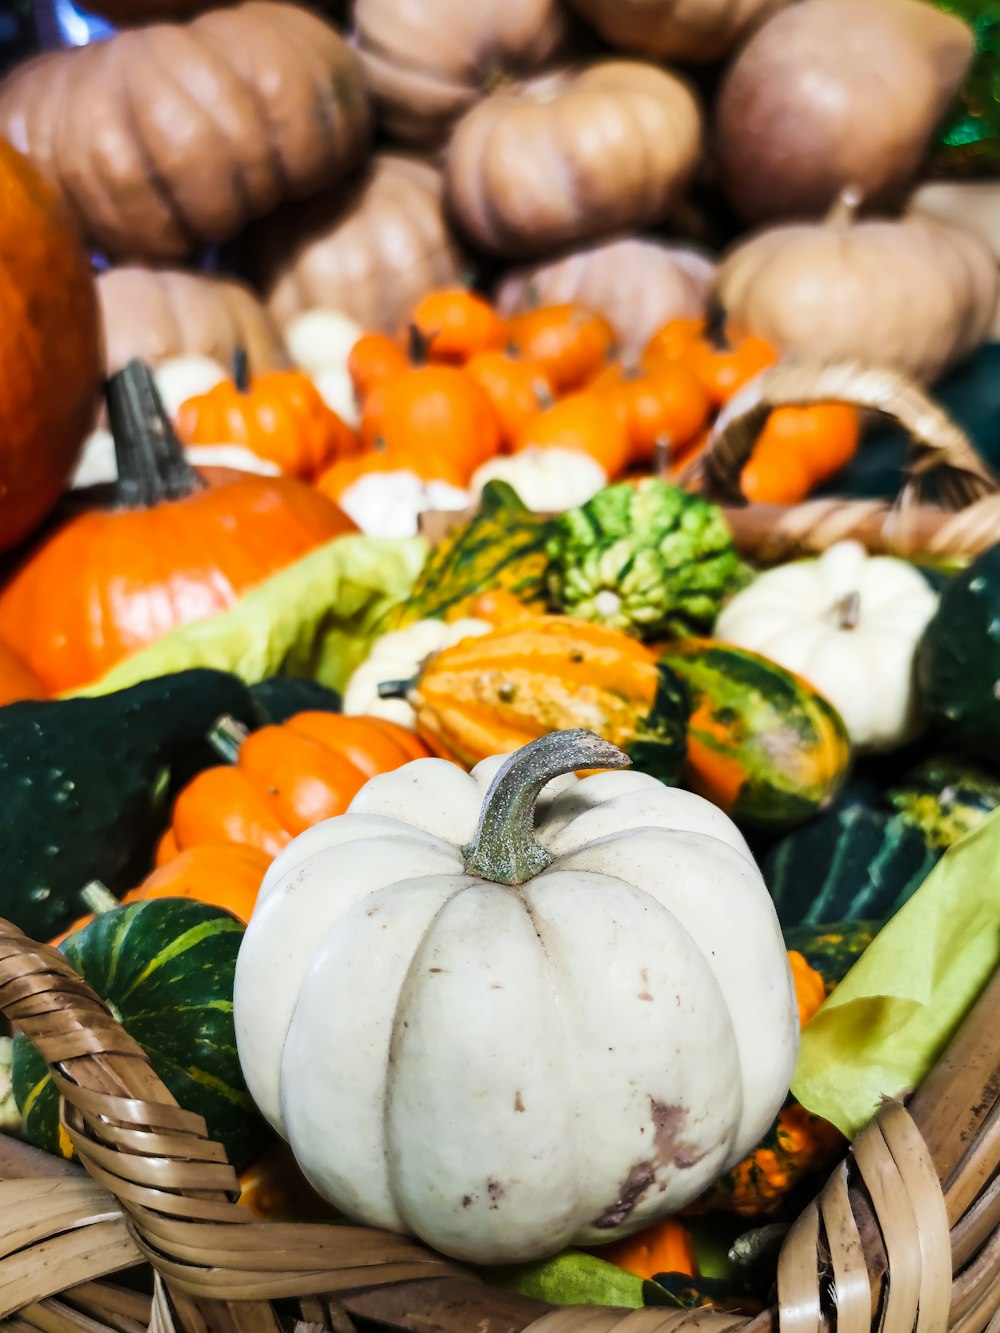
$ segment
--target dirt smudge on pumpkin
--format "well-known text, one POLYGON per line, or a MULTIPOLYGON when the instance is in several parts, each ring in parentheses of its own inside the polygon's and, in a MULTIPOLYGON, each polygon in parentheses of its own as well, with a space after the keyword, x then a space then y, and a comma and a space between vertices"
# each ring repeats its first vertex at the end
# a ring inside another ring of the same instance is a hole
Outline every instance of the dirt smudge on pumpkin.
POLYGON ((513 1108, 515 1112, 524 1112, 525 1108, 522 1096, 521 1090, 517 1089, 515 1093, 513 1108))
POLYGON ((654 1163, 648 1160, 636 1164, 625 1179, 614 1202, 594 1221, 593 1226, 598 1229, 612 1229, 625 1222, 655 1180, 654 1163))
POLYGON ((498 1209, 499 1204, 499 1200, 503 1198, 505 1194, 505 1187, 497 1180, 490 1178, 487 1182, 487 1193, 490 1201, 489 1204, 490 1210, 494 1211, 498 1209))
POLYGON ((681 1141, 681 1135, 687 1120, 688 1113, 685 1107, 667 1105, 650 1096, 650 1105, 654 1129, 655 1159, 657 1166, 667 1167, 672 1166, 682 1170, 692 1168, 704 1158, 704 1152, 688 1142, 681 1141))
POLYGON ((642 968, 640 974, 643 989, 638 994, 639 1001, 653 1001, 654 997, 649 990, 648 968, 642 968))

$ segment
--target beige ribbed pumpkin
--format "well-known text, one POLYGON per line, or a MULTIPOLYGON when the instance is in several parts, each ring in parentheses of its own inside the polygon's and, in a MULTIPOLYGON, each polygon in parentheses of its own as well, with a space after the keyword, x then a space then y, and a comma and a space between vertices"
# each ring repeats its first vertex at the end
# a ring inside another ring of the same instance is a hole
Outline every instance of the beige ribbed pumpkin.
POLYGON ((560 0, 416 0, 356 0, 354 11, 354 38, 382 124, 391 137, 404 143, 427 147, 443 143, 457 119, 502 80, 531 76, 552 62, 566 42, 567 22, 560 0))
POLYGON ((702 132, 700 109, 687 84, 675 75, 646 63, 610 60, 571 70, 563 70, 493 94, 471 110, 456 126, 446 159, 447 198, 460 225, 481 248, 498 255, 531 257, 550 253, 553 249, 664 219, 691 175, 700 155, 702 132))
POLYGON ((897 220, 873 219, 853 220, 852 206, 857 196, 849 192, 825 222, 778 225, 741 243, 720 263, 716 294, 732 320, 796 356, 811 360, 857 359, 868 365, 889 365, 928 383, 977 346, 985 338, 997 306, 998 272, 996 260, 986 243, 975 233, 926 215, 913 214, 897 220))
POLYGON ((708 64, 720 59, 771 13, 787 4, 790 0, 569 0, 570 7, 586 20, 613 46, 653 58, 708 64))
POLYGON ((501 314, 510 315, 541 305, 578 304, 602 314, 614 327, 621 353, 626 359, 639 355, 653 333, 672 318, 702 316, 714 275, 714 264, 697 251, 639 236, 618 238, 579 249, 559 258, 513 270, 502 279, 494 295, 501 314))
POLYGON ((275 324, 284 329, 299 313, 319 307, 338 310, 368 329, 395 331, 419 299, 432 290, 458 281, 464 260, 444 218, 441 173, 423 161, 385 154, 375 156, 368 172, 351 192, 338 189, 267 219, 247 237, 248 258, 275 324))

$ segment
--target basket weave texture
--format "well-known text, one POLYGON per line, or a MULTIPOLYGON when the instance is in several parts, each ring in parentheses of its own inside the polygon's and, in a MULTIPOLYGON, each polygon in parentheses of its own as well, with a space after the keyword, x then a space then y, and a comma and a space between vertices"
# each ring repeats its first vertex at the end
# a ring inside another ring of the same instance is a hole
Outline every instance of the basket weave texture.
POLYGON ((366 1228, 328 1224, 262 1223, 236 1203, 237 1175, 199 1117, 180 1109, 152 1070, 144 1053, 57 951, 31 941, 9 922, 0 921, 0 1011, 29 1037, 49 1062, 63 1099, 63 1120, 84 1170, 9 1140, 0 1140, 0 1319, 12 1333, 138 1333, 147 1327, 157 1333, 273 1333, 291 1327, 295 1333, 346 1333, 357 1326, 430 1333, 716 1333, 738 1329, 748 1333, 871 1333, 996 1333, 1000 1328, 1000 973, 989 985, 940 1061, 909 1103, 887 1102, 786 1237, 779 1262, 777 1297, 773 1308, 751 1318, 705 1310, 558 1308, 492 1288, 413 1240, 366 1228), (144 1260, 153 1266, 155 1281, 152 1301, 107 1282, 109 1276, 144 1260))

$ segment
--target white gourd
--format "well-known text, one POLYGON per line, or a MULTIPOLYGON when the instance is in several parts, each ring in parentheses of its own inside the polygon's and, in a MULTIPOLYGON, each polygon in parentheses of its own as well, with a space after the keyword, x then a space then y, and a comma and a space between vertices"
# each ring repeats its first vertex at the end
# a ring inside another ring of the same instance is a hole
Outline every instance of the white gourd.
POLYGON ((513 455, 496 457, 481 465, 473 475, 471 487, 477 498, 489 480, 500 480, 512 486, 527 509, 544 513, 558 512, 584 504, 608 483, 607 474, 598 462, 580 450, 560 448, 527 448, 513 455))
POLYGON ((341 311, 318 306, 295 317, 284 330, 284 339, 289 355, 296 366, 310 376, 327 405, 333 410, 352 428, 357 428, 361 416, 352 380, 348 371, 348 358, 353 347, 364 331, 359 323, 341 311))
POLYGON ((238 1050, 248 1086, 263 1114, 287 1140, 311 1184, 352 1220, 418 1236, 445 1254, 480 1264, 533 1260, 577 1244, 600 1244, 630 1233, 684 1206, 759 1142, 785 1098, 799 1043, 795 992, 778 922, 763 880, 737 827, 713 804, 639 773, 603 773, 578 780, 575 770, 626 766, 627 756, 588 731, 551 733, 514 754, 487 759, 469 774, 442 759, 422 759, 366 783, 346 814, 308 829, 279 854, 266 876, 237 961, 234 1006, 238 1050))
POLYGON ((937 608, 938 595, 910 563, 893 557, 870 556, 857 541, 836 543, 817 559, 797 561, 762 573, 723 608, 713 630, 716 638, 758 652, 801 676, 828 699, 843 717, 853 744, 860 749, 878 750, 890 748, 914 737, 922 723, 914 676, 914 655, 923 630, 937 608))
POLYGON ((425 481, 409 470, 402 468, 398 471, 365 473, 343 491, 338 500, 340 507, 354 522, 365 535, 380 538, 403 538, 418 535, 420 515, 427 511, 458 511, 469 507, 470 498, 467 492, 442 481, 425 481))

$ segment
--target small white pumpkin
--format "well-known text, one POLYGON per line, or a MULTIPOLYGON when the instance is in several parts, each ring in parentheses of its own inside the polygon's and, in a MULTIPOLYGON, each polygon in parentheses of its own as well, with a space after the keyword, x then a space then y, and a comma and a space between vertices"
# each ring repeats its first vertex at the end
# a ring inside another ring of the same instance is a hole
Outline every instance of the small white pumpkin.
POLYGON ((396 471, 365 473, 343 491, 338 500, 340 507, 357 525, 365 535, 380 538, 403 538, 417 535, 419 528, 419 516, 427 510, 456 511, 466 509, 471 501, 468 493, 442 481, 425 481, 407 468, 396 471))
POLYGON ((311 377, 327 405, 354 429, 360 422, 360 412, 353 384, 347 368, 348 358, 354 345, 364 333, 362 326, 345 313, 331 308, 317 307, 296 316, 287 326, 284 332, 286 348, 295 365, 311 377))
POLYGON ((353 672, 344 690, 342 707, 345 714, 377 716, 415 731, 416 717, 413 707, 405 698, 382 698, 378 688, 383 683, 414 680, 418 675, 421 665, 430 655, 469 637, 485 635, 495 628, 488 621, 472 618, 463 618, 450 622, 432 619, 420 620, 401 629, 391 631, 377 639, 368 656, 353 672))
POLYGON ((235 976, 234 1017, 242 1071, 259 1109, 286 1140, 313 1187, 353 1220, 418 1236, 445 1254, 478 1263, 526 1262, 577 1244, 601 1244, 637 1230, 685 1205, 758 1143, 786 1096, 799 1042, 795 994, 778 921, 760 872, 736 826, 710 802, 637 773, 605 773, 577 780, 574 770, 627 766, 625 754, 588 731, 554 732, 512 754, 485 760, 470 775, 444 760, 421 759, 365 784, 346 813, 302 833, 270 866, 241 946, 235 976))
POLYGON ((527 448, 513 455, 495 457, 479 467, 473 476, 470 486, 477 499, 488 481, 501 480, 511 485, 528 509, 538 512, 559 512, 584 504, 608 483, 608 478, 604 470, 596 460, 579 450, 556 448, 527 448))
POLYGON ((803 677, 839 710, 855 748, 873 750, 889 749, 915 736, 922 723, 914 677, 914 656, 919 639, 937 607, 938 596, 911 563, 891 557, 869 555, 858 542, 846 541, 834 545, 817 559, 798 561, 762 573, 723 609, 715 624, 714 637, 756 651, 803 677))
POLYGON ((169 358, 154 368, 154 379, 165 409, 172 420, 176 419, 180 406, 190 398, 209 392, 219 384, 232 377, 222 364, 213 358, 198 354, 185 354, 169 358))

